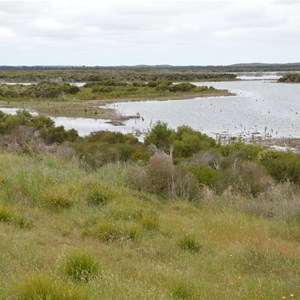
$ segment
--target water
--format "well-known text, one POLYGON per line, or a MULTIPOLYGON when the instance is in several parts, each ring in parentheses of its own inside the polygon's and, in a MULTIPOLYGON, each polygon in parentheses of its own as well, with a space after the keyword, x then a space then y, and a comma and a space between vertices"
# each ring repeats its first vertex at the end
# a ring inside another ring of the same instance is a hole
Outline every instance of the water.
POLYGON ((271 136, 275 138, 286 137, 300 137, 300 85, 280 83, 262 80, 258 81, 220 82, 194 83, 198 85, 211 85, 217 88, 229 90, 238 95, 227 97, 199 98, 188 100, 116 103, 108 107, 115 108, 123 115, 131 115, 138 114, 144 119, 133 120, 125 125, 129 132, 131 129, 145 131, 149 129, 151 125, 160 120, 168 123, 170 127, 175 128, 181 125, 188 125, 211 136, 218 134, 247 137, 254 135, 271 136))
MULTIPOLYGON (((261 136, 270 136, 274 138, 287 137, 300 138, 300 84, 295 84, 277 83, 273 81, 265 80, 250 81, 194 83, 198 85, 208 85, 223 89, 227 89, 237 94, 236 96, 224 97, 200 98, 186 100, 152 101, 117 103, 107 106, 107 107, 116 109, 121 115, 141 115, 140 119, 133 119, 126 121, 124 126, 114 126, 108 123, 104 120, 61 118, 53 118, 57 126, 62 125, 67 129, 75 128, 82 135, 86 135, 93 131, 104 130, 117 131, 125 133, 130 132, 134 133, 139 132, 146 133, 157 120, 167 122, 170 127, 175 128, 181 125, 190 125, 194 130, 199 130, 213 137, 220 134, 248 138, 254 135, 261 136)), ((13 112, 13 110, 5 112, 13 112)))

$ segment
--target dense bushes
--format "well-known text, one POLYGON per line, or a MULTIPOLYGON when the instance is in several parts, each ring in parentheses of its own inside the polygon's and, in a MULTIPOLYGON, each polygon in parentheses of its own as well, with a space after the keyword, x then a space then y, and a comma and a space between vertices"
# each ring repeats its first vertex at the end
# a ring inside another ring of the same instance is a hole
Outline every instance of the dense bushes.
POLYGON ((57 98, 66 94, 77 94, 80 90, 78 86, 73 86, 68 83, 60 84, 54 82, 42 81, 37 84, 25 85, 15 84, 17 85, 0 85, 0 97, 5 98, 17 98, 21 97, 42 98, 57 98))
POLYGON ((111 132, 103 131, 92 133, 92 134, 73 143, 72 146, 75 150, 78 155, 87 165, 89 167, 93 169, 103 166, 105 164, 118 161, 137 160, 147 160, 149 156, 145 146, 140 143, 137 139, 130 134, 125 135, 120 133, 111 132))
POLYGON ((67 82, 108 81, 115 80, 123 82, 145 81, 147 82, 159 80, 169 80, 177 82, 182 81, 217 81, 236 80, 237 75, 228 73, 220 73, 209 71, 200 67, 162 67, 158 66, 154 67, 145 66, 127 67, 86 67, 64 68, 34 68, 23 67, 19 68, 3 67, 0 76, 0 80, 11 82, 38 82, 44 80, 51 81, 67 82))
POLYGON ((206 135, 194 130, 187 126, 182 126, 178 127, 176 131, 172 129, 168 128, 167 124, 162 122, 157 122, 150 132, 145 138, 145 145, 153 144, 160 149, 166 152, 173 151, 175 152, 173 154, 175 159, 185 158, 189 157, 198 152, 202 150, 208 149, 216 145, 214 140, 206 135))
POLYGON ((130 98, 139 97, 150 97, 173 96, 178 94, 191 93, 211 93, 215 91, 214 87, 201 86, 197 86, 193 84, 186 82, 175 83, 169 80, 157 80, 146 82, 148 81, 136 81, 132 82, 124 80, 125 81, 115 80, 104 80, 102 81, 95 81, 89 82, 84 85, 84 88, 90 88, 93 94, 98 94, 97 97, 103 96, 114 98, 126 97, 130 98))
MULTIPOLYGON (((207 186, 218 194, 225 192, 233 194, 239 194, 256 197, 260 194, 266 192, 274 184, 274 180, 281 182, 288 181, 300 185, 300 154, 269 151, 264 148, 239 143, 223 146, 217 145, 214 139, 187 126, 180 126, 175 130, 168 127, 166 123, 158 122, 146 136, 144 144, 139 142, 133 135, 103 131, 93 133, 86 137, 79 137, 75 129, 66 131, 62 126, 56 127, 51 119, 43 116, 33 116, 25 111, 18 111, 16 115, 7 115, 0 112, 0 146, 9 148, 12 143, 11 150, 21 148, 24 153, 30 153, 31 141, 36 140, 46 145, 59 144, 67 145, 80 160, 82 166, 89 170, 94 170, 108 163, 117 162, 138 162, 139 167, 135 167, 128 172, 128 181, 139 189, 167 197, 184 197, 190 199, 194 199, 198 197, 199 186, 207 186)), ((101 193, 93 195, 96 201, 105 201, 101 193)))
POLYGON ((290 73, 292 74, 287 74, 281 77, 278 81, 278 82, 293 83, 299 83, 300 81, 300 73, 290 73))
POLYGON ((278 181, 284 182, 285 181, 290 181, 299 185, 300 185, 300 155, 292 153, 274 152, 270 152, 261 158, 262 163, 267 169, 270 174, 278 181))
POLYGON ((2 140, 9 141, 14 143, 18 143, 21 147, 26 145, 26 143, 29 143, 31 139, 40 138, 47 144, 59 143, 60 144, 66 141, 75 141, 78 137, 77 131, 73 129, 66 131, 63 126, 55 127, 53 120, 47 117, 41 116, 32 116, 29 112, 22 110, 24 111, 19 111, 14 115, 10 115, 0 112, 0 133, 2 136, 2 140), (23 134, 16 130, 23 127, 23 134), (22 138, 25 134, 26 139, 22 138), (6 138, 10 135, 10 139, 6 138), (21 136, 17 136, 21 133, 21 136))
POLYGON ((151 157, 148 163, 145 167, 137 167, 129 169, 127 175, 127 181, 133 186, 141 190, 144 190, 161 196, 174 198, 181 197, 192 200, 197 198, 199 190, 197 182, 190 172, 185 168, 181 166, 174 166, 171 158, 167 155, 156 154, 151 157))

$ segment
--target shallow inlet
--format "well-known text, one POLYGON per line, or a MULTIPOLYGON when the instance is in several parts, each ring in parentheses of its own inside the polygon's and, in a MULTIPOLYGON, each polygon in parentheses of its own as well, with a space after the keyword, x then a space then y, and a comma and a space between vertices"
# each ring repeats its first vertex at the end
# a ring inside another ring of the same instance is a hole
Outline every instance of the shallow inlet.
MULTIPOLYGON (((124 116, 138 115, 141 117, 125 121, 123 126, 117 126, 107 123, 107 120, 98 120, 79 118, 52 118, 58 126, 62 125, 67 129, 75 128, 81 135, 86 135, 93 131, 104 130, 117 131, 125 133, 143 134, 149 130, 153 124, 159 120, 167 122, 170 127, 175 128, 181 125, 188 125, 195 129, 214 137, 221 135, 248 138, 256 136, 279 138, 300 138, 300 85, 294 84, 279 83, 268 80, 253 80, 249 81, 223 82, 203 82, 194 84, 201 85, 210 85, 222 89, 227 89, 237 94, 237 96, 223 97, 213 97, 179 100, 159 101, 153 100, 149 101, 116 103, 106 106, 115 109, 124 116)), ((14 113, 16 109, 0 108, 5 112, 14 113)))

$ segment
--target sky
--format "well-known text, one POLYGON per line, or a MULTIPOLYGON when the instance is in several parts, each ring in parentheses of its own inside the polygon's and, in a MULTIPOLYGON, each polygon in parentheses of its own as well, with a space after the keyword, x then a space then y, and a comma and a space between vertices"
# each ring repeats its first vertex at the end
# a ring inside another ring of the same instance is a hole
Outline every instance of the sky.
POLYGON ((81 65, 92 66, 137 65, 143 64, 152 65, 168 64, 173 65, 221 65, 256 62, 275 63, 300 62, 300 0, 206 0, 180 0, 176 1, 168 0, 103 0, 72 0, 6 1, 0 0, 0 65, 81 65))

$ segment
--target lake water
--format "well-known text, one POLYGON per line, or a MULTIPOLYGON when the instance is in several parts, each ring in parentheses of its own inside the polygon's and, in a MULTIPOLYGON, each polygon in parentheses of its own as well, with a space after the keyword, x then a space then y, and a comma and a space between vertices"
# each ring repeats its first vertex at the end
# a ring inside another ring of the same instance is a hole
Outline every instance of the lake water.
POLYGON ((147 132, 156 121, 160 120, 167 123, 170 127, 175 128, 181 125, 188 125, 213 137, 220 134, 248 138, 254 135, 271 136, 275 138, 286 137, 300 137, 300 84, 294 84, 278 83, 268 80, 253 80, 249 81, 223 82, 217 82, 195 83, 198 85, 207 85, 230 90, 237 96, 222 97, 199 98, 186 100, 150 101, 117 103, 107 106, 115 109, 122 115, 141 115, 140 119, 132 119, 126 122, 124 126, 114 126, 103 120, 60 118, 54 118, 57 125, 63 125, 67 129, 75 128, 82 135, 86 135, 93 131, 104 130, 119 131, 124 133, 129 132, 147 132))
POLYGON ((189 100, 159 101, 116 103, 108 107, 117 109, 123 115, 132 115, 139 114, 143 119, 132 120, 126 124, 127 131, 134 130, 147 131, 153 124, 159 120, 168 123, 170 127, 175 128, 181 125, 188 125, 211 136, 218 134, 230 135, 235 136, 250 137, 254 134, 265 136, 271 136, 275 138, 284 137, 300 137, 300 84, 289 84, 272 82, 265 80, 259 80, 255 81, 221 82, 194 83, 198 85, 211 85, 217 88, 229 90, 238 95, 227 97, 199 98, 189 100))

